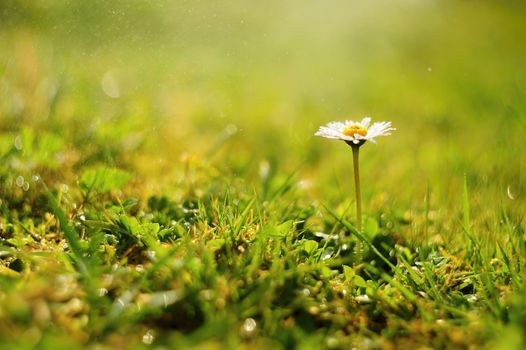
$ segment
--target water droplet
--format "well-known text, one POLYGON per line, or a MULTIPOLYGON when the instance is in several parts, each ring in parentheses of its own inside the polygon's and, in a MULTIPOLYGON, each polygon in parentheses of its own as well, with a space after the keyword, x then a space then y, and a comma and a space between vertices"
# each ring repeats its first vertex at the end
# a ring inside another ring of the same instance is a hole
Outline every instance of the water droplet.
POLYGON ((256 321, 252 318, 247 318, 244 322, 242 328, 244 333, 248 335, 249 335, 255 331, 257 326, 257 325, 256 321))
POLYGON ((213 291, 209 289, 205 290, 202 290, 199 294, 199 295, 203 300, 210 301, 212 299, 213 295, 213 291))
POLYGON ((24 177, 22 176, 18 176, 15 181, 15 182, 18 187, 22 187, 24 185, 25 181, 24 177))
POLYGON ((22 188, 24 191, 28 191, 30 186, 28 182, 24 182, 23 186, 22 187, 22 188))
POLYGON ((156 256, 156 252, 152 250, 148 250, 146 253, 146 254, 150 260, 155 260, 156 256))
POLYGON ((60 186, 60 190, 62 193, 66 193, 70 190, 69 189, 68 185, 65 184, 61 184, 60 186))
POLYGON ((40 181, 40 176, 37 174, 33 174, 35 175, 32 175, 31 179, 33 182, 37 182, 40 181))
POLYGON ((359 295, 355 297, 355 300, 359 303, 369 303, 371 301, 369 297, 367 297, 369 296, 365 294, 363 295, 359 295))
POLYGON ((145 344, 150 345, 152 344, 155 338, 153 330, 149 330, 143 335, 142 340, 142 342, 145 344))
POLYGON ((515 197, 511 191, 510 185, 508 185, 507 190, 507 196, 512 200, 516 199, 515 198, 515 197))
POLYGON ((466 300, 470 303, 474 303, 478 301, 478 297, 475 295, 471 294, 471 295, 466 296, 466 300))
POLYGON ((229 135, 233 135, 237 133, 238 131, 238 127, 234 124, 229 124, 225 129, 226 133, 229 135))
POLYGON ((118 82, 111 71, 107 71, 104 75, 101 80, 101 87, 104 93, 108 96, 112 98, 118 98, 121 96, 120 89, 118 82))
POLYGON ((331 258, 334 253, 334 249, 333 247, 329 247, 325 249, 322 254, 322 260, 325 260, 331 258))
POLYGON ((312 181, 311 181, 307 179, 303 179, 298 182, 298 188, 305 190, 307 190, 312 187, 312 181))
POLYGON ((333 349, 338 348, 340 347, 340 343, 338 339, 334 337, 328 337, 326 341, 327 346, 329 349, 333 349))
POLYGON ((264 180, 268 177, 270 170, 270 166, 269 162, 265 160, 266 161, 261 161, 259 165, 259 173, 260 177, 264 180))
POLYGON ((20 151, 20 149, 21 151, 23 147, 22 138, 20 136, 16 136, 14 141, 14 145, 16 149, 20 151))

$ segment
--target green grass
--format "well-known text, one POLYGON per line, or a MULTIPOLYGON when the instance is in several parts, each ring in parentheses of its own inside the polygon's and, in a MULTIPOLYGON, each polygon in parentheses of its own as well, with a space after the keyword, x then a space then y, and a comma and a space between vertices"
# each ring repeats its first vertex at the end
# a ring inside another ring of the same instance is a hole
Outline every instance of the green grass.
POLYGON ((299 349, 456 348, 521 349, 526 345, 525 244, 526 143, 526 45, 526 9, 521 2, 492 3, 345 2, 272 1, 250 5, 236 0, 223 2, 141 1, 35 1, 7 0, 0 3, 0 349, 213 349, 224 348, 299 349), (368 114, 375 120, 391 120, 398 131, 360 149, 364 231, 356 231, 351 149, 343 143, 312 136, 319 126, 333 120, 358 119, 368 114))

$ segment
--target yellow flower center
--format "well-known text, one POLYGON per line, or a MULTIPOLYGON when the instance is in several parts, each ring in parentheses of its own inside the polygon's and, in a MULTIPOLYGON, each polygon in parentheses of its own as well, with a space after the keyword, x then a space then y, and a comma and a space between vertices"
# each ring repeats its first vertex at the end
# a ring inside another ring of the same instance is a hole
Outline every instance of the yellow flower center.
POLYGON ((363 136, 366 136, 367 134, 367 129, 364 127, 358 124, 354 124, 349 126, 348 126, 343 129, 342 133, 347 136, 353 136, 356 134, 363 136))

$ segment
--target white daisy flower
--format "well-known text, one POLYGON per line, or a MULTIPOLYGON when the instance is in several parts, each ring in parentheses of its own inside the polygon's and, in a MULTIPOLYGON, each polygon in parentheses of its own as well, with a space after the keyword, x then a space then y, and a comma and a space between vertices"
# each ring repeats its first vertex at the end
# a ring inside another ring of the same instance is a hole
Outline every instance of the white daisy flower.
MULTIPOLYGON (((361 196, 359 168, 359 154, 360 146, 364 144, 368 140, 376 144, 375 137, 382 136, 387 136, 396 129, 391 127, 391 122, 376 122, 371 125, 371 119, 367 117, 358 122, 348 120, 344 122, 333 122, 321 127, 315 135, 327 138, 343 140, 352 147, 353 155, 354 178, 356 201, 356 228, 360 233, 362 229, 362 217, 361 196)), ((357 255, 361 254, 361 250, 359 240, 356 246, 357 255)))
POLYGON ((367 117, 358 122, 348 120, 344 122, 331 122, 324 126, 320 127, 319 131, 315 133, 315 135, 327 138, 343 140, 350 144, 359 145, 363 144, 366 141, 376 142, 374 138, 380 136, 387 136, 391 134, 390 132, 397 129, 391 127, 391 122, 376 122, 371 125, 370 126, 371 118, 367 117))

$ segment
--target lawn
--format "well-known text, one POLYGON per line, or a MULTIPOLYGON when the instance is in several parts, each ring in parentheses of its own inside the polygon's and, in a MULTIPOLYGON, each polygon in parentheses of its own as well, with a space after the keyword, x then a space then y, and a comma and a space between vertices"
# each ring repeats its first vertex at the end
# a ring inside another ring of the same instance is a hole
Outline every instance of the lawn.
POLYGON ((42 0, 4 0, 0 2, 0 349, 13 349, 521 349, 526 348, 526 44, 526 2, 386 1, 246 1, 42 0), (368 115, 375 121, 391 121, 396 130, 374 143, 366 142, 360 149, 363 218, 357 226, 352 150, 342 141, 313 136, 319 127, 333 121, 360 120, 368 115))

